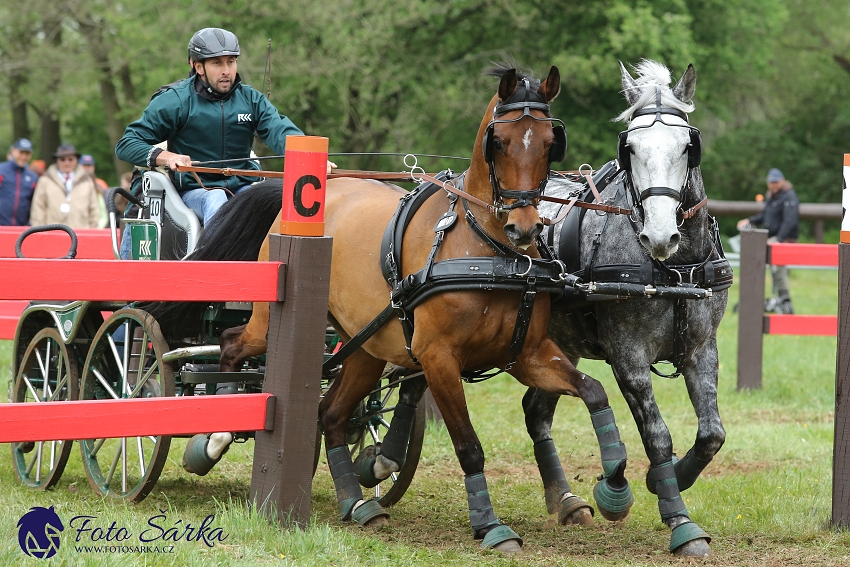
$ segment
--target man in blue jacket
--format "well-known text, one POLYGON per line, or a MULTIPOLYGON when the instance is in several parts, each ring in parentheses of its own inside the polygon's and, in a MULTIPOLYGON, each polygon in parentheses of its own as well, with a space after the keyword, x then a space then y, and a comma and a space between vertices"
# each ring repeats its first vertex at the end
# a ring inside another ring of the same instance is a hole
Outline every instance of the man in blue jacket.
POLYGON ((33 145, 28 139, 22 138, 14 142, 9 151, 9 161, 0 163, 0 226, 24 226, 29 224, 30 211, 33 194, 39 176, 28 167, 32 155, 33 145))
MULTIPOLYGON (((198 174, 199 183, 192 173, 175 171, 179 165, 190 166, 192 161, 246 160, 226 165, 235 169, 259 169, 257 162, 248 160, 255 133, 277 154, 284 154, 286 136, 304 134, 288 118, 280 114, 262 93, 242 83, 237 71, 237 58, 240 53, 238 38, 229 31, 216 28, 205 28, 194 34, 188 45, 188 54, 192 70, 188 78, 161 88, 153 97, 140 119, 130 124, 114 149, 117 157, 134 165, 144 167, 167 166, 171 171, 171 179, 184 201, 206 224, 229 197, 257 181, 258 177, 198 174), (155 146, 167 141, 167 150, 155 146)), ((328 161, 328 173, 334 165, 328 161)))
MULTIPOLYGON (((768 232, 768 243, 780 242, 797 242, 799 234, 799 199, 790 182, 785 179, 783 174, 778 168, 771 168, 767 174, 766 181, 768 190, 765 208, 758 214, 742 220, 738 224, 739 230, 751 225, 766 228, 768 232)), ((772 266, 774 290, 778 298, 778 305, 772 298, 766 301, 766 310, 789 314, 793 314, 793 306, 790 295, 788 279, 788 266, 772 266)))

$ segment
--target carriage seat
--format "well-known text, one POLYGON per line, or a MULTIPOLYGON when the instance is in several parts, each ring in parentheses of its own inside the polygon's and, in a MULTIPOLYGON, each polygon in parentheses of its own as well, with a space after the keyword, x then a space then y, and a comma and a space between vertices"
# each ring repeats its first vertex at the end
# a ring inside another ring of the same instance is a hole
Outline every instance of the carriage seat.
POLYGON ((165 260, 180 260, 194 251, 203 232, 202 224, 193 210, 184 203, 168 176, 157 171, 148 171, 143 174, 143 192, 150 197, 156 195, 161 195, 163 206, 160 239, 160 259, 165 260))

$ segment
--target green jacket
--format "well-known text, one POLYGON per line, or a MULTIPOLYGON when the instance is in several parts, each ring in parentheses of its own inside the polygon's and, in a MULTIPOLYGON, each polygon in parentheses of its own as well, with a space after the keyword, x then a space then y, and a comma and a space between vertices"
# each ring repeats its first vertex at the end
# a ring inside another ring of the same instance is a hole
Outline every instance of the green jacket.
MULTIPOLYGON (((195 161, 206 161, 249 158, 255 133, 278 155, 284 154, 286 135, 304 135, 288 118, 280 114, 262 93, 242 83, 238 75, 234 86, 226 95, 219 95, 210 89, 194 74, 179 82, 163 87, 152 98, 140 119, 130 124, 116 145, 115 152, 118 158, 140 167, 154 167, 159 150, 153 146, 166 140, 170 152, 188 155, 195 161)), ((225 187, 232 191, 257 181, 258 177, 198 174, 205 187, 225 187)), ((170 172, 172 181, 180 193, 200 187, 191 173, 170 172)), ((258 162, 245 159, 244 162, 229 163, 223 166, 235 169, 259 169, 258 162)))

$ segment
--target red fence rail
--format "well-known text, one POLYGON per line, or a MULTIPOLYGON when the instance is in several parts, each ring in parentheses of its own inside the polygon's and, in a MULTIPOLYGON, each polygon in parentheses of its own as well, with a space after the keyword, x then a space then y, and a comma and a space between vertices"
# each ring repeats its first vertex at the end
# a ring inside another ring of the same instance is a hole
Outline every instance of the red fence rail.
POLYGON ((144 262, 140 261, 0 259, 0 300, 58 300, 65 299, 103 301, 123 300, 184 301, 266 301, 271 303, 266 371, 262 394, 128 400, 67 401, 26 404, 0 404, 0 442, 42 441, 55 439, 57 430, 70 439, 202 433, 212 431, 255 431, 254 464, 251 483, 251 501, 260 502, 263 513, 281 520, 285 518, 304 524, 309 520, 322 358, 325 334, 332 240, 328 238, 302 238, 273 234, 270 238, 270 262, 144 262))
POLYGON ((838 246, 825 244, 767 243, 767 230, 742 230, 739 281, 740 286, 738 340, 738 366, 737 389, 761 388, 762 379, 763 334, 836 336, 838 332, 838 317, 829 315, 795 315, 764 314, 765 266, 770 265, 784 265, 830 267, 838 267, 838 246))
MULTIPOLYGON (((59 231, 32 234, 22 245, 22 253, 28 258, 61 258, 67 254, 70 244, 70 238, 66 233, 59 231)), ((74 231, 78 237, 77 259, 102 260, 113 260, 114 256, 112 251, 111 238, 109 229, 78 229, 74 231)), ((19 317, 28 304, 27 300, 0 300, 0 340, 10 340, 14 338, 19 317)), ((0 258, 16 258, 15 244, 20 234, 29 227, 5 226, 0 228, 0 258)))

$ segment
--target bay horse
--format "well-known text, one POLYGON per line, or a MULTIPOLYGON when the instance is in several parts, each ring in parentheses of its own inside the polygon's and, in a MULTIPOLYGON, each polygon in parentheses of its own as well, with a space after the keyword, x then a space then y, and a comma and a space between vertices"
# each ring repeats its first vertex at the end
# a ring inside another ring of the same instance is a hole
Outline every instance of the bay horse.
MULTIPOLYGON (((635 80, 621 63, 622 88, 630 107, 616 118, 627 122, 627 130, 619 135, 618 165, 601 194, 602 201, 634 210, 632 216, 584 214, 580 226, 580 256, 577 260, 585 282, 596 281, 623 281, 623 276, 642 285, 671 286, 683 281, 680 293, 693 293, 699 288, 714 288, 707 299, 667 299, 662 296, 588 302, 579 308, 553 312, 549 324, 549 334, 575 365, 581 358, 606 359, 631 410, 650 461, 646 487, 657 496, 661 520, 672 530, 670 549, 675 555, 710 555, 709 536, 691 520, 680 494, 692 485, 726 440, 717 405, 718 361, 717 330, 726 307, 731 270, 722 253, 716 223, 704 206, 706 195, 699 167, 701 149, 699 131, 689 124, 687 114, 692 111, 697 73, 691 65, 672 89, 670 71, 658 62, 643 60, 636 68, 640 75, 635 80), (671 435, 661 416, 652 391, 651 366, 662 359, 673 362, 683 377, 698 419, 698 429, 694 445, 681 460, 674 455, 671 435)), ((527 424, 532 437, 547 435, 558 397, 547 392, 531 389, 526 395, 527 424)), ((565 197, 582 186, 552 180, 546 195, 565 197)), ((562 262, 576 243, 559 241, 568 234, 557 226, 552 234, 554 248, 568 251, 560 256, 562 262)), ((557 215, 558 204, 541 203, 542 214, 557 215)))
MULTIPOLYGON (((490 500, 484 470, 484 453, 469 418, 461 376, 486 369, 505 368, 522 384, 555 395, 577 396, 585 403, 600 444, 603 473, 593 492, 603 517, 616 520, 626 516, 634 498, 624 474, 627 459, 605 391, 598 381, 578 371, 547 334, 550 308, 549 293, 500 289, 489 284, 468 289, 451 289, 430 295, 384 325, 343 362, 342 369, 320 404, 320 419, 342 519, 368 526, 382 525, 390 515, 374 500, 365 501, 361 488, 400 469, 412 416, 426 384, 403 386, 390 430, 381 446, 367 453, 366 461, 353 463, 345 439, 346 427, 356 407, 374 388, 386 364, 422 370, 449 432, 463 472, 474 539, 483 539, 482 546, 508 552, 520 550, 522 538, 497 519, 490 500), (408 344, 400 318, 415 322, 408 344), (515 339, 523 317, 527 322, 523 341, 515 339)), ((411 216, 402 241, 398 275, 406 281, 425 266, 458 265, 467 259, 505 265, 519 275, 558 264, 540 260, 536 239, 543 227, 536 205, 548 178, 551 162, 562 159, 567 137, 560 141, 548 105, 560 91, 560 74, 554 65, 543 82, 503 64, 488 71, 500 80, 479 127, 469 170, 431 194, 411 216), (464 213, 453 213, 456 204, 464 213)), ((325 232, 334 238, 327 318, 347 342, 387 308, 388 284, 379 259, 383 234, 409 192, 395 186, 371 180, 340 178, 327 182, 325 232)), ((261 183, 231 199, 216 215, 191 260, 268 260, 268 234, 277 232, 280 218, 270 221, 272 211, 258 212, 258 208, 276 201, 280 210, 280 181, 261 183)), ((543 481, 547 507, 563 523, 592 523, 592 507, 571 492, 551 436, 535 437, 535 454, 543 481)), ((247 357, 265 353, 269 304, 256 303, 248 324, 225 331, 221 337, 221 371, 236 371, 247 357)), ((209 452, 211 459, 221 458, 219 445, 209 452)))

